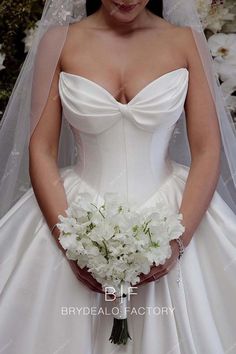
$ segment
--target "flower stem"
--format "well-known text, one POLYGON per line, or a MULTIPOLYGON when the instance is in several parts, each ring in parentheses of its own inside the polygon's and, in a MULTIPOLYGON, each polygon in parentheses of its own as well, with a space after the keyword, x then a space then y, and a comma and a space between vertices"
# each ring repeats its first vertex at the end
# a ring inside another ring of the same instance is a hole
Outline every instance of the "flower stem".
POLYGON ((128 338, 132 339, 129 334, 127 318, 123 319, 118 319, 114 318, 112 331, 111 335, 109 339, 112 343, 120 345, 121 344, 126 344, 128 340, 128 338))

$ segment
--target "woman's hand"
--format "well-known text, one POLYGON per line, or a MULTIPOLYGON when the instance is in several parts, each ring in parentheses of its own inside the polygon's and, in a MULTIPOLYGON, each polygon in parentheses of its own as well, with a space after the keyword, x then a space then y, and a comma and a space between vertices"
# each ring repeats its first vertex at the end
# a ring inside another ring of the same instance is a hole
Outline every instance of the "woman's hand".
MULTIPOLYGON (((152 275, 155 275, 155 280, 156 280, 167 274, 175 265, 177 261, 179 254, 179 250, 178 245, 176 241, 172 240, 170 243, 172 251, 171 257, 162 265, 156 266, 152 266, 150 272, 147 274, 142 274, 140 277, 140 282, 134 286, 139 286, 154 280, 152 275)), ((76 261, 68 260, 73 271, 77 278, 92 290, 104 294, 100 283, 98 283, 88 271, 86 267, 82 269, 78 266, 76 261)))
POLYGON ((94 279, 90 272, 88 272, 88 267, 80 268, 76 261, 72 260, 70 260, 67 258, 72 270, 77 278, 79 280, 86 286, 90 288, 91 290, 96 292, 103 293, 104 295, 104 290, 102 289, 101 284, 96 281, 96 279, 94 279))
POLYGON ((162 277, 168 273, 176 264, 179 254, 179 250, 177 242, 175 240, 171 240, 170 243, 172 251, 171 257, 168 259, 166 261, 163 265, 156 266, 152 266, 150 272, 147 274, 141 274, 139 283, 135 284, 135 286, 139 286, 152 281, 160 279, 162 277), (155 278, 154 280, 153 276, 154 274, 155 278))
POLYGON ((82 283, 93 291, 97 292, 102 293, 104 294, 104 290, 102 289, 101 284, 96 281, 88 270, 88 268, 87 267, 81 268, 79 266, 75 260, 71 260, 67 258, 66 253, 66 251, 61 245, 58 238, 60 234, 60 230, 56 227, 53 231, 52 235, 55 239, 57 243, 58 246, 63 253, 77 279, 81 281, 82 283))
MULTIPOLYGON (((134 285, 139 286, 149 282, 154 281, 153 275, 155 275, 155 280, 157 280, 168 273, 175 265, 177 261, 179 254, 179 248, 177 243, 175 240, 171 240, 170 243, 172 251, 171 257, 162 265, 156 266, 152 266, 150 272, 147 274, 142 274, 140 277, 140 282, 134 285)), ((105 294, 104 290, 102 288, 101 284, 96 281, 86 267, 82 268, 79 267, 76 261, 67 259, 65 248, 62 247, 58 239, 59 233, 59 229, 55 228, 53 235, 56 240, 59 247, 61 249, 70 265, 72 270, 77 278, 79 280, 86 286, 93 291, 105 294)))

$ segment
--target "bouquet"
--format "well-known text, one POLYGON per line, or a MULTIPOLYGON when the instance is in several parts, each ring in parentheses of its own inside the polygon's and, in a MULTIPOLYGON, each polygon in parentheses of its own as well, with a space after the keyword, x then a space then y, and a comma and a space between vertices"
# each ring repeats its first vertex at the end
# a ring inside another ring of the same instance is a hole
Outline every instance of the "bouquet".
MULTIPOLYGON (((185 228, 181 223, 182 215, 177 213, 162 201, 157 201, 155 206, 151 207, 141 208, 124 200, 114 193, 106 193, 101 204, 93 203, 92 196, 88 193, 81 193, 71 204, 66 211, 66 216, 59 215, 60 223, 56 224, 60 231, 59 242, 66 251, 66 255, 69 259, 76 260, 78 265, 82 268, 86 266, 96 280, 100 283, 103 288, 113 288, 118 297, 122 298, 127 296, 128 289, 140 281, 139 274, 149 274, 151 266, 163 264, 171 255, 170 240, 177 238, 182 234, 185 228)), ((127 324, 127 317, 124 313, 124 301, 120 302, 121 317, 114 318, 112 333, 109 339, 116 344, 125 344, 130 337, 127 324)))

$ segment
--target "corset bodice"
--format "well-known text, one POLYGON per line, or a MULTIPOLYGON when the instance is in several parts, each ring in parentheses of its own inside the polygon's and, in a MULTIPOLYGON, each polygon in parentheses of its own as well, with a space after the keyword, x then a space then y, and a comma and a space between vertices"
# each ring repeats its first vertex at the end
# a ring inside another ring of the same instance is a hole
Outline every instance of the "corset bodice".
POLYGON ((59 89, 64 116, 71 126, 74 133, 78 149, 78 159, 75 168, 91 186, 102 193, 106 191, 118 191, 132 197, 139 191, 139 200, 144 199, 160 186, 171 172, 171 165, 168 153, 168 146, 177 121, 182 113, 187 92, 189 71, 185 68, 180 68, 165 74, 149 83, 126 104, 118 102, 106 89, 94 82, 81 76, 64 72, 60 72, 59 89))

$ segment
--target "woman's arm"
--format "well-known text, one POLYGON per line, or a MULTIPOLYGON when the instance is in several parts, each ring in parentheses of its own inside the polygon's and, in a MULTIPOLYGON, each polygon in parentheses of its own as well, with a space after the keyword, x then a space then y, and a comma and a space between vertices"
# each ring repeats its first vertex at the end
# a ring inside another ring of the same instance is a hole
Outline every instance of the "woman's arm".
POLYGON ((191 28, 184 29, 183 40, 187 49, 186 54, 188 62, 189 76, 189 85, 185 105, 186 120, 187 132, 191 155, 191 164, 183 195, 180 211, 183 215, 183 223, 186 229, 182 237, 185 246, 187 246, 191 240, 195 231, 207 209, 213 196, 218 181, 220 169, 220 158, 221 146, 220 129, 213 99, 211 93, 192 33, 191 28))
MULTIPOLYGON (((189 74, 189 85, 184 108, 185 107, 187 132, 191 155, 191 164, 183 195, 181 204, 179 210, 183 215, 183 220, 182 222, 185 227, 185 232, 181 237, 186 248, 189 244, 194 234, 194 233, 207 209, 211 200, 216 187, 219 176, 221 141, 217 115, 214 104, 198 51, 190 28, 181 28, 179 40, 180 39, 187 59, 189 74)), ((154 274, 156 278, 161 277, 168 273, 175 264, 179 253, 176 241, 171 241, 172 255, 162 266, 153 267, 150 273, 142 276, 139 284, 153 280, 151 276, 154 274)))
MULTIPOLYGON (((59 221, 58 215, 64 215, 68 205, 63 183, 60 177, 57 161, 61 124, 61 120, 62 110, 58 86, 59 78, 59 74, 61 70, 59 61, 54 74, 48 98, 45 107, 38 123, 31 137, 29 144, 29 172, 33 190, 39 206, 49 227, 50 228, 59 221)), ((67 259, 76 277, 93 291, 103 292, 99 283, 85 269, 81 269, 75 261, 67 259)), ((65 255, 65 251, 60 244, 58 238, 60 232, 58 228, 55 228, 52 236, 61 250, 65 255)))
POLYGON ((62 182, 60 179, 57 163, 58 148, 61 125, 61 106, 58 89, 59 72, 59 66, 57 66, 52 82, 46 105, 38 123, 31 137, 29 145, 29 171, 33 189, 40 208, 50 229, 55 223, 59 222, 58 217, 59 213, 65 215, 64 212, 68 207, 64 189, 62 182))

